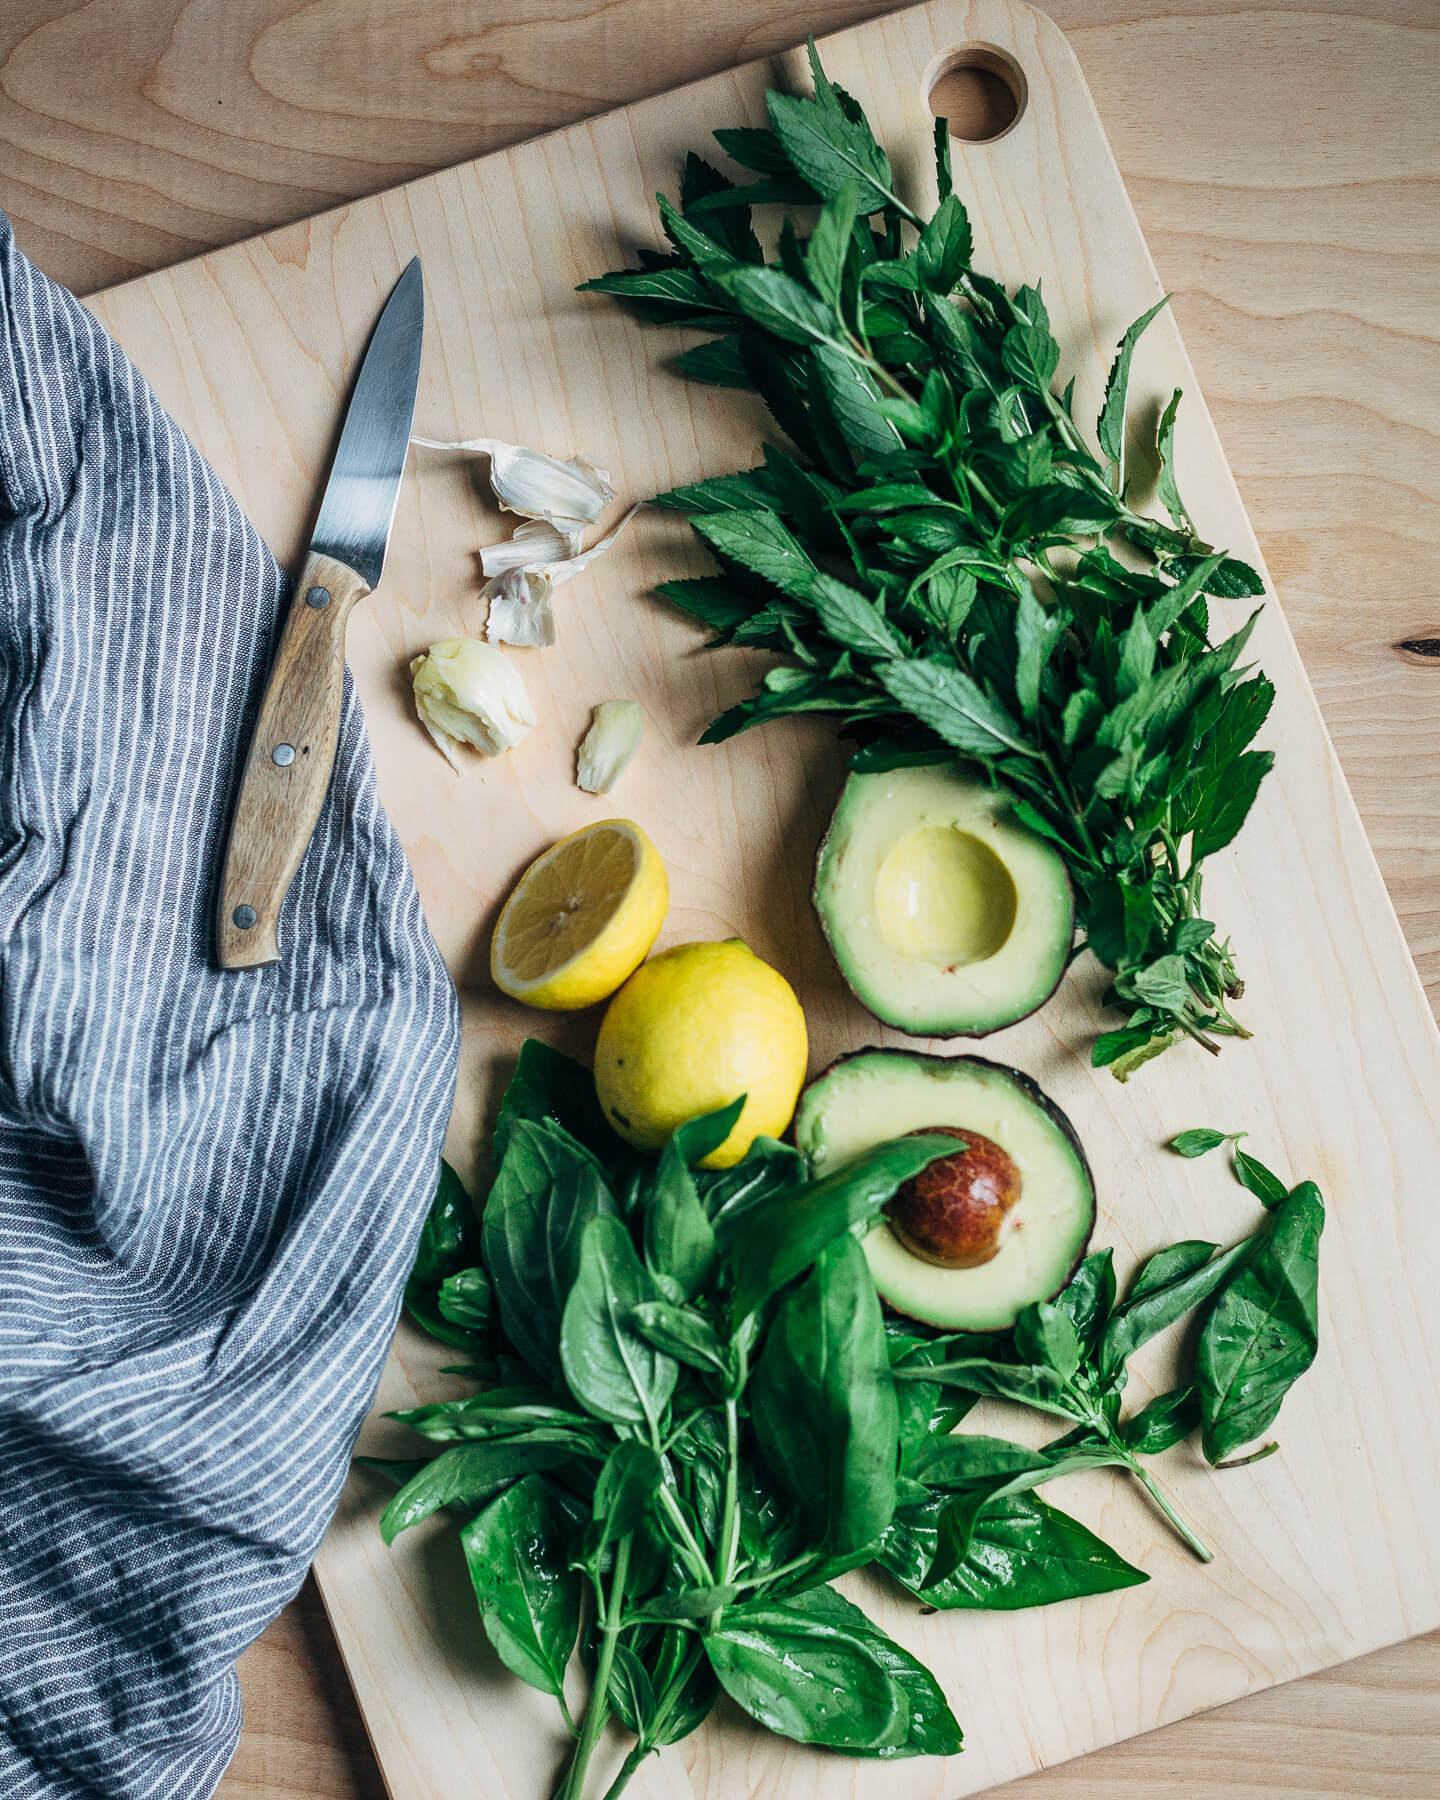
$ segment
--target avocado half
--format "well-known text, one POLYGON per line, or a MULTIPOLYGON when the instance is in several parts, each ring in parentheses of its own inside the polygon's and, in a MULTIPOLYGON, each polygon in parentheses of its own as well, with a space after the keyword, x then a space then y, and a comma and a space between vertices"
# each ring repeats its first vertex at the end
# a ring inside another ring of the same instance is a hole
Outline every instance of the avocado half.
POLYGON ((1064 974, 1073 941, 1074 907, 1068 872, 1055 848, 1013 818, 1007 796, 942 764, 849 776, 818 854, 812 899, 843 976, 863 1005, 878 1018, 917 1037, 982 1036, 1024 1018, 1050 998, 1064 974))
POLYGON ((864 1247, 880 1297, 900 1313, 944 1329, 985 1332, 1009 1329, 1027 1304, 1051 1298, 1065 1286, 1086 1252, 1097 1214, 1091 1170, 1076 1132, 1063 1111, 1023 1072, 979 1057, 946 1058, 916 1052, 876 1048, 857 1051, 832 1065, 803 1092, 795 1119, 794 1138, 815 1177, 836 1170, 878 1142, 939 1126, 973 1132, 1006 1152, 1019 1171, 1020 1193, 1003 1218, 996 1253, 976 1267, 948 1268, 914 1254, 882 1218, 864 1238, 864 1247))

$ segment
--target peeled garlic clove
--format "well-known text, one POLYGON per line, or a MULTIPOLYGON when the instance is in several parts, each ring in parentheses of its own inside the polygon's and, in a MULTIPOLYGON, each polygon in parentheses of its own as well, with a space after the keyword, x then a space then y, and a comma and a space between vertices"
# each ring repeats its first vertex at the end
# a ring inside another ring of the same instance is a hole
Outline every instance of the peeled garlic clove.
POLYGON ((486 583, 480 597, 488 603, 486 634, 491 643, 507 643, 517 647, 547 647, 557 641, 551 601, 553 582, 549 571, 519 568, 510 570, 486 583))
POLYGON ((411 441, 423 447, 489 454, 491 486, 501 507, 529 518, 547 520, 562 529, 594 522, 615 494, 607 473, 580 457, 563 461, 542 452, 488 438, 446 441, 417 437, 411 441))
POLYGON ((519 673, 497 649, 473 639, 451 638, 436 643, 410 663, 417 710, 422 724, 457 774, 461 768, 454 751, 460 743, 467 743, 493 757, 514 746, 536 722, 535 712, 519 673))
POLYGON ((518 526, 510 539, 483 547, 479 553, 483 573, 488 580, 517 569, 537 570, 576 558, 581 550, 583 534, 579 527, 565 532, 546 519, 535 519, 518 526))
POLYGON ((608 794, 629 765, 642 742, 646 716, 640 703, 631 700, 601 702, 595 709, 591 725, 579 749, 577 784, 584 791, 595 794, 608 794))

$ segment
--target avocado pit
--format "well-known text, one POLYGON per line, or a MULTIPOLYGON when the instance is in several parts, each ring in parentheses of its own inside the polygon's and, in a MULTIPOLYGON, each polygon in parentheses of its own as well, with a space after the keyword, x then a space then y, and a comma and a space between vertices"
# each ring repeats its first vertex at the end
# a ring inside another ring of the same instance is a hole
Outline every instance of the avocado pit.
POLYGON ((948 1269, 974 1269, 992 1260, 999 1252, 1005 1218, 1021 1197, 1021 1171, 1005 1149, 980 1133, 938 1124, 925 1130, 957 1139, 963 1148, 934 1162, 902 1186, 885 1208, 891 1231, 911 1253, 929 1263, 948 1269))

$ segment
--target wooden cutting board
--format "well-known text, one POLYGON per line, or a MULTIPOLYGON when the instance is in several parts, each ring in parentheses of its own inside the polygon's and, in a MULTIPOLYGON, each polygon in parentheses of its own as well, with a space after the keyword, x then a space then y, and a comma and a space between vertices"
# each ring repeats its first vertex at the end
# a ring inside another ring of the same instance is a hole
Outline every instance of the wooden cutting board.
MULTIPOLYGON (((1321 1358, 1284 1408, 1281 1454, 1248 1470, 1213 1475, 1187 1447, 1170 1453, 1160 1472, 1220 1554, 1209 1569, 1194 1564, 1130 1489, 1097 1473, 1055 1484, 1053 1496, 1154 1577, 1142 1588, 1020 1615, 920 1615, 912 1602, 857 1578, 852 1587, 941 1676, 968 1737, 964 1757, 892 1770, 784 1745, 727 1712, 636 1777, 638 1795, 873 1797, 960 1795, 1440 1624, 1440 1554, 1426 1532, 1440 1480, 1440 1317, 1424 1289, 1440 1270, 1440 1041, 1276 599, 1251 646, 1280 689, 1267 735, 1280 760, 1237 847, 1216 859, 1206 897, 1237 943, 1254 1043, 1170 1054, 1123 1088, 1085 1063, 1098 977, 1081 966, 1049 1008, 984 1047, 1037 1076, 1075 1119, 1100 1179, 1101 1231, 1124 1263, 1179 1235, 1226 1239, 1253 1226, 1255 1209, 1213 1160, 1187 1165, 1157 1149, 1176 1129, 1210 1123, 1251 1132, 1258 1155, 1327 1192, 1321 1358)), ((623 499, 747 464, 767 426, 748 397, 686 385, 664 366, 686 337, 637 326, 608 301, 574 295, 574 284, 656 241, 651 197, 714 126, 761 120, 766 85, 804 85, 802 56, 733 72, 111 291, 91 302, 286 562, 300 550, 350 378, 384 293, 413 250, 423 253, 430 315, 416 429, 430 437, 494 435, 607 465, 623 499)), ((824 726, 775 726, 718 750, 693 747, 702 724, 750 684, 739 653, 701 654, 698 634, 647 592, 655 581, 701 566, 681 522, 643 514, 616 550, 558 595, 559 645, 516 654, 542 720, 516 753, 453 777, 412 721, 405 660, 438 637, 481 629, 475 548, 507 532, 472 464, 424 452, 401 500, 384 586, 353 620, 349 656, 369 722, 384 797, 465 1000, 466 1034, 450 1155, 471 1176, 481 1168, 486 1120, 522 1037, 535 1030, 583 1054, 596 1021, 547 1019, 499 1000, 485 976, 489 924, 514 875, 537 850, 577 824, 619 809, 646 825, 670 867, 674 903, 661 944, 741 932, 796 983, 810 1018, 815 1064, 884 1034, 847 995, 822 944, 807 898, 809 862, 842 777, 842 757, 824 726), (651 729, 613 807, 573 788, 573 749, 597 700, 643 700, 651 729)), ((1052 23, 1013 0, 939 0, 827 40, 826 66, 864 101, 905 185, 930 202, 928 88, 957 50, 981 44, 1015 59, 1026 101, 1014 128, 994 143, 956 146, 957 186, 972 210, 981 261, 1011 283, 1040 274, 1083 415, 1095 412, 1115 337, 1159 292, 1153 267, 1074 57, 1052 23)), ((357 1477, 317 1559, 321 1587, 395 1800, 546 1794, 564 1751, 548 1702, 505 1675, 481 1641, 453 1533, 426 1527, 387 1553, 373 1528, 380 1496, 357 1477)), ((1132 391, 1143 406, 1185 387, 1179 450, 1183 484, 1205 534, 1258 564, 1259 554, 1172 319, 1163 314, 1139 352, 1132 391)), ((443 1392, 436 1353, 403 1327, 379 1399, 388 1408, 443 1392)), ((1136 1405, 1167 1377, 1159 1350, 1131 1384, 1136 1405)), ((398 1441, 374 1420, 367 1448, 398 1441)))

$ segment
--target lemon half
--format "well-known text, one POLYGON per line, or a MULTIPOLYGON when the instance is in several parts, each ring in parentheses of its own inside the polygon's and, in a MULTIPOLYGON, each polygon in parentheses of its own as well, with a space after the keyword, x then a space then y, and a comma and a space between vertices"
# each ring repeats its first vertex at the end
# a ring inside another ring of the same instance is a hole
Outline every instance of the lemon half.
POLYGON ((585 826, 546 850, 526 868, 502 909, 491 943, 491 974, 498 988, 510 997, 544 1010, 579 1010, 614 993, 643 961, 661 928, 668 906, 668 881, 662 861, 647 835, 631 820, 609 819, 585 826))

